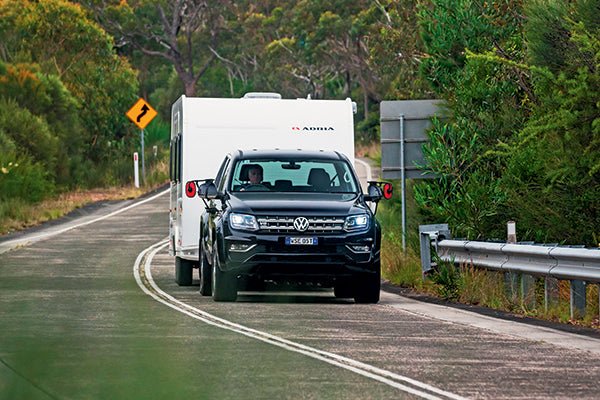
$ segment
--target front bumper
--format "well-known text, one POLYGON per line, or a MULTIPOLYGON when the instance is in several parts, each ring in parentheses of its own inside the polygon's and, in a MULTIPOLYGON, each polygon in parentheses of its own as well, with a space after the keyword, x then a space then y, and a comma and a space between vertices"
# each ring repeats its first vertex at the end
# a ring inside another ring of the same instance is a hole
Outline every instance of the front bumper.
POLYGON ((331 278, 335 279, 352 276, 362 273, 372 273, 379 267, 380 247, 373 229, 357 233, 346 233, 331 235, 318 235, 256 234, 236 231, 227 236, 223 237, 221 245, 221 268, 225 271, 230 271, 239 275, 257 276, 264 279, 293 278, 300 280, 306 278, 331 278), (285 239, 289 236, 296 237, 300 236, 313 237, 317 238, 318 245, 293 245, 287 244, 285 239))

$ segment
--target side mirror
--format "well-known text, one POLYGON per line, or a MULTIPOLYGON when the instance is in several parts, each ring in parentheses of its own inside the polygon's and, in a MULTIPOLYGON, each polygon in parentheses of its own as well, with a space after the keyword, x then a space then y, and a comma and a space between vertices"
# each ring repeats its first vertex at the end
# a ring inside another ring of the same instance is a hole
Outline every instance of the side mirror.
POLYGON ((376 203, 380 201, 383 198, 387 200, 391 198, 393 193, 393 187, 391 183, 387 182, 369 181, 369 185, 367 191, 367 195, 364 197, 366 201, 372 201, 376 203))
POLYGON ((376 202, 380 201, 383 196, 383 193, 381 187, 375 183, 371 182, 368 187, 367 192, 367 196, 365 196, 365 200, 370 201, 376 202))
POLYGON ((215 185, 213 180, 209 180, 205 182, 198 186, 198 195, 202 198, 212 200, 212 199, 216 199, 218 196, 218 191, 216 185, 215 185))
POLYGON ((185 190, 187 197, 191 198, 197 196, 203 199, 215 199, 219 197, 217 188, 212 179, 208 179, 203 181, 187 181, 185 190))

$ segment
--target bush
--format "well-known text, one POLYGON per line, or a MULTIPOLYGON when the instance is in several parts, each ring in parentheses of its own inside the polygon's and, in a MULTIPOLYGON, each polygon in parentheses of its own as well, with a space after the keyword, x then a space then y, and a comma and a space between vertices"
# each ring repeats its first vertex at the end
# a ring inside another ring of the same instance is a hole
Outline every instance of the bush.
POLYGON ((54 185, 52 180, 48 178, 47 169, 41 163, 32 161, 29 157, 23 156, 18 158, 4 153, 0 153, 0 198, 4 201, 11 199, 18 199, 31 203, 36 202, 48 197, 54 193, 54 185))
POLYGON ((34 115, 29 111, 20 107, 14 100, 0 99, 0 128, 10 139, 17 147, 18 151, 22 152, 25 157, 30 158, 33 163, 40 163, 53 175, 56 164, 59 147, 59 139, 53 135, 44 119, 34 115))
POLYGON ((455 301, 459 299, 462 291, 463 280, 460 271, 460 269, 455 266, 454 263, 442 262, 438 260, 438 265, 434 272, 430 275, 430 279, 436 284, 438 285, 438 293, 442 299, 455 301))

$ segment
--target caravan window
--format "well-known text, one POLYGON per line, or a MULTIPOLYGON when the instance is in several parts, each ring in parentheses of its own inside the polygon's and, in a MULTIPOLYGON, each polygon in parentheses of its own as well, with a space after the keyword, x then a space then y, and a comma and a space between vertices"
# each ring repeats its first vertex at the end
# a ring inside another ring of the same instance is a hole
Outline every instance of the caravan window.
POLYGON ((177 173, 177 181, 181 183, 182 177, 182 173, 183 159, 182 161, 183 156, 182 152, 183 146, 183 139, 181 135, 179 135, 178 138, 178 146, 177 152, 178 156, 177 173))

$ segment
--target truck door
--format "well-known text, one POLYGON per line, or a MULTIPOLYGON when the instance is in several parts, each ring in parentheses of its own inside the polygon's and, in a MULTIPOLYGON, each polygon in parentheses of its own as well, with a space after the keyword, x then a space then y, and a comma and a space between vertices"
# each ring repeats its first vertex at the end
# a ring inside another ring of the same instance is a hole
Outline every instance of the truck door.
MULTIPOLYGON (((213 246, 216 240, 215 233, 218 220, 222 215, 221 200, 211 200, 209 203, 209 207, 215 211, 207 214, 208 223, 207 230, 207 241, 205 244, 205 248, 210 254, 211 260, 213 255, 212 254, 213 246)), ((229 156, 227 156, 222 163, 216 178, 215 180, 215 184, 219 192, 222 193, 226 190, 226 186, 227 178, 231 169, 231 160, 229 156)))

